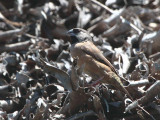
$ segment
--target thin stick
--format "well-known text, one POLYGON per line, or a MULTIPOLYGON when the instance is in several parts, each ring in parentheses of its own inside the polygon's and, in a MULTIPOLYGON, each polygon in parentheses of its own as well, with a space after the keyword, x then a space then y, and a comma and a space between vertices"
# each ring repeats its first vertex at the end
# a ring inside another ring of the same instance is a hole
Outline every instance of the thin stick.
POLYGON ((49 39, 47 38, 45 38, 37 36, 31 35, 32 34, 25 33, 24 35, 31 38, 36 39, 47 41, 49 41, 49 39))
POLYGON ((113 10, 109 8, 105 5, 104 5, 98 1, 96 0, 92 0, 90 1, 100 6, 106 10, 110 13, 113 14, 115 12, 113 10))
MULTIPOLYGON (((15 22, 8 20, 0 11, 0 19, 2 19, 10 28, 14 30, 17 29, 15 26, 24 26, 24 24, 22 23, 15 22)), ((46 38, 39 37, 26 33, 23 34, 26 36, 34 39, 47 40, 47 41, 50 39, 46 38)))
MULTIPOLYGON (((92 3, 93 1, 93 3, 98 5, 105 9, 106 10, 110 13, 113 14, 115 12, 113 10, 109 8, 105 5, 104 5, 96 0, 91 0, 92 3)), ((141 34, 142 30, 141 30, 136 26, 121 16, 120 17, 121 20, 125 20, 126 22, 127 23, 135 30, 139 33, 137 34, 141 34)))
POLYGON ((14 51, 19 52, 17 51, 27 50, 31 44, 31 42, 30 41, 26 41, 24 42, 15 43, 11 44, 1 45, 0 48, 0 53, 5 52, 9 52, 14 51))

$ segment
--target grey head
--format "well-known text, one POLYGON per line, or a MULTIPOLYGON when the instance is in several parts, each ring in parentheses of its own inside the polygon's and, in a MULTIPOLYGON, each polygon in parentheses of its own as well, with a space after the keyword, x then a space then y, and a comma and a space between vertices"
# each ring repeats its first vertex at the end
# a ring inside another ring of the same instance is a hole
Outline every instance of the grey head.
POLYGON ((68 34, 71 38, 71 43, 73 44, 78 42, 87 41, 92 41, 92 37, 90 35, 86 30, 79 28, 74 28, 72 29, 67 32, 68 34))

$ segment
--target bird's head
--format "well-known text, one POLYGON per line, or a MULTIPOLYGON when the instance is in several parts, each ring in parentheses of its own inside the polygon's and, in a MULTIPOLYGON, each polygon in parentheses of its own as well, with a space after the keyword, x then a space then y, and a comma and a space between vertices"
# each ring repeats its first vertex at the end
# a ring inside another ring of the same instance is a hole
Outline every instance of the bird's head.
POLYGON ((72 29, 67 32, 68 34, 71 38, 71 42, 72 44, 75 43, 84 41, 88 40, 86 41, 92 41, 92 37, 90 35, 86 30, 79 28, 74 28, 72 29))

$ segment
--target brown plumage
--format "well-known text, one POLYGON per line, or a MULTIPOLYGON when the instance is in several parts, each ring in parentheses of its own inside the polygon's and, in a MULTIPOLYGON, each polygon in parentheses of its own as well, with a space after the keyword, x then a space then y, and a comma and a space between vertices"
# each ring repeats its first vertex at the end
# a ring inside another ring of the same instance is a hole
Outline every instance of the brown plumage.
POLYGON ((68 31, 68 33, 71 38, 71 42, 73 43, 70 49, 71 55, 73 58, 77 58, 78 56, 77 64, 79 68, 83 67, 83 72, 84 72, 89 75, 95 80, 99 79, 100 78, 104 78, 100 81, 103 83, 111 84, 112 85, 123 92, 124 92, 131 98, 132 98, 128 92, 124 87, 119 76, 116 71, 112 64, 104 57, 102 53, 92 42, 92 38, 87 31, 84 30, 79 28, 75 28, 68 31))

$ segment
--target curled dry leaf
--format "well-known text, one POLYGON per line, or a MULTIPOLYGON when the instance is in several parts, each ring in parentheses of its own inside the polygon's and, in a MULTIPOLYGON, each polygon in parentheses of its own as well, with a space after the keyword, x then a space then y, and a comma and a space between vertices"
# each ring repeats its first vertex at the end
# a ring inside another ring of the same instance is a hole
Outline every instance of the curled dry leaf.
POLYGON ((127 32, 131 30, 129 29, 131 29, 126 20, 121 20, 123 21, 120 21, 112 27, 106 31, 101 35, 104 37, 108 37, 115 36, 126 33, 127 32))
POLYGON ((160 15, 159 0, 131 0, 116 0, 118 1, 104 0, 57 0, 48 1, 40 0, 1 0, 0 3, 0 75, 0 104, 0 119, 18 119, 16 120, 27 119, 31 120, 40 119, 66 119, 70 120, 81 119, 87 120, 108 119, 126 119, 128 120, 152 117, 152 119, 159 119, 159 91, 159 80, 160 76, 159 65, 160 61, 159 50, 160 46, 159 39, 160 15), (91 83, 93 78, 84 74, 82 74, 85 64, 80 69, 77 67, 75 58, 71 59, 69 49, 72 43, 66 33, 71 28, 80 27, 89 31, 95 45, 101 50, 104 55, 127 81, 123 79, 123 83, 133 99, 133 103, 119 90, 108 84, 104 83, 94 86, 91 83), (34 60, 38 57, 37 52, 40 52, 42 57, 46 60, 34 60), (124 109, 133 113, 123 113, 124 109), (145 108, 149 112, 144 112, 145 108), (142 105, 144 109, 140 109, 142 105))
POLYGON ((49 38, 51 40, 54 38, 58 39, 62 39, 66 41, 69 41, 69 38, 67 34, 66 35, 67 31, 67 30, 65 26, 63 25, 65 24, 53 22, 51 17, 49 15, 46 20, 45 18, 42 22, 41 28, 42 30, 42 36, 45 37, 49 38))
POLYGON ((15 88, 13 86, 9 85, 2 85, 4 86, 0 86, 0 99, 1 99, 4 98, 2 99, 13 96, 15 93, 15 88))
POLYGON ((16 99, 15 100, 13 99, 11 100, 0 100, 0 108, 1 108, 8 113, 14 112, 16 109, 21 109, 24 103, 23 104, 24 100, 16 99))
POLYGON ((104 120, 106 120, 106 118, 104 114, 104 111, 102 105, 100 101, 100 98, 98 96, 94 95, 93 98, 93 104, 96 112, 99 118, 99 119, 104 120))
POLYGON ((155 62, 151 64, 150 71, 151 71, 150 74, 154 77, 159 80, 160 78, 160 62, 155 62))
MULTIPOLYGON (((50 109, 49 108, 50 105, 44 102, 43 99, 39 98, 37 102, 38 107, 34 116, 33 117, 34 120, 42 120, 48 117, 47 114, 48 116, 47 111, 48 113, 50 109)), ((51 110, 50 112, 52 112, 51 110)))
POLYGON ((58 69, 52 65, 48 63, 41 59, 40 60, 40 61, 43 67, 43 70, 49 74, 53 75, 54 76, 58 79, 65 89, 68 89, 66 90, 72 91, 72 87, 69 75, 65 72, 59 69, 58 69))
POLYGON ((85 94, 85 90, 86 89, 82 88, 77 89, 79 90, 73 91, 70 93, 69 94, 69 103, 65 104, 58 112, 60 114, 65 114, 65 115, 69 114, 73 114, 77 112, 80 108, 81 107, 85 104, 86 104, 88 100, 91 96, 90 94, 86 93, 85 94), (77 98, 79 102, 77 104, 77 98))
POLYGON ((151 86, 149 87, 151 88, 148 88, 144 96, 137 100, 133 102, 129 105, 126 107, 125 112, 126 112, 134 108, 138 107, 139 104, 142 105, 146 104, 154 100, 156 95, 158 95, 159 92, 158 92, 160 88, 159 85, 160 87, 160 82, 158 81, 157 81, 151 86))
POLYGON ((25 83, 25 85, 28 81, 29 83, 29 76, 22 72, 20 72, 16 74, 16 80, 20 83, 25 83))
POLYGON ((79 10, 80 13, 79 14, 77 27, 79 28, 83 28, 86 26, 84 25, 88 25, 87 24, 91 19, 92 16, 90 12, 89 14, 89 9, 85 7, 83 7, 82 10, 79 10))
POLYGON ((145 35, 144 36, 142 39, 141 43, 140 44, 141 51, 142 49, 147 55, 151 55, 152 54, 160 51, 160 40, 159 42, 160 31, 154 31, 156 32, 149 33, 145 35))
POLYGON ((8 119, 18 119, 18 115, 19 115, 18 111, 16 111, 7 115, 8 119))

